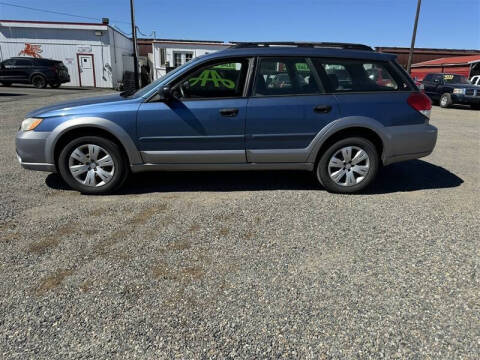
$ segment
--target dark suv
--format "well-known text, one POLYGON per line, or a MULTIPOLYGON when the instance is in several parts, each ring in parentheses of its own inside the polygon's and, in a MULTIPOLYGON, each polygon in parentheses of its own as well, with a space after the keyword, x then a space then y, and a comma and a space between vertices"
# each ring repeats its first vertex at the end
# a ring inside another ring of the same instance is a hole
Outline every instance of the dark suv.
POLYGON ((62 83, 66 83, 70 81, 68 70, 62 61, 48 59, 44 59, 20 57, 15 57, 6 60, 0 63, 0 83, 4 86, 9 86, 13 83, 33 84, 36 88, 45 88, 47 84, 54 88, 58 88, 62 83))
POLYGON ((469 105, 474 109, 480 109, 480 86, 473 85, 466 77, 457 74, 441 73, 429 73, 424 78, 420 87, 424 89, 424 91, 433 101, 438 103, 441 107, 446 108, 454 104, 462 104, 469 105))
POLYGON ((363 45, 322 43, 312 44, 270 44, 240 44, 233 48, 196 58, 140 90, 97 98, 83 99, 44 108, 28 113, 17 134, 16 147, 18 158, 23 167, 34 170, 57 171, 70 186, 84 193, 92 194, 107 193, 121 186, 129 173, 156 170, 303 170, 312 171, 319 183, 331 192, 352 193, 361 190, 373 181, 380 166, 425 156, 432 152, 437 138, 437 129, 429 124, 431 100, 420 92, 406 72, 396 63, 394 55, 378 53, 363 45))

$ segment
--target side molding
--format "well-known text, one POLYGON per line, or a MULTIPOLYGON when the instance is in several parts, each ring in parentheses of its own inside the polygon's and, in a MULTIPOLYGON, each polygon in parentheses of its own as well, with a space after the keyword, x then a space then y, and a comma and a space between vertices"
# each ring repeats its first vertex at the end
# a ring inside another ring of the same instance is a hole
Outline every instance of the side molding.
POLYGON ((117 124, 107 119, 96 117, 82 117, 69 120, 62 123, 53 130, 46 140, 45 152, 45 157, 48 163, 54 163, 54 150, 57 142, 63 134, 74 129, 78 129, 84 127, 95 127, 107 131, 117 138, 123 146, 126 151, 130 164, 142 164, 143 162, 140 153, 131 138, 124 129, 117 124))

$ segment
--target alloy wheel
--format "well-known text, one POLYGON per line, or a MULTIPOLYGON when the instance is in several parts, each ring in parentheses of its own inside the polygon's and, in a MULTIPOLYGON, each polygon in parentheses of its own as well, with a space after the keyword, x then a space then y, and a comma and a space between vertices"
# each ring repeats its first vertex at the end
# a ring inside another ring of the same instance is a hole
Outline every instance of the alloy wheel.
POLYGON ((328 164, 328 173, 332 181, 341 186, 352 186, 358 184, 364 180, 370 169, 370 160, 366 151, 356 146, 346 146, 336 151, 331 157, 328 164))
POLYGON ((111 181, 115 172, 115 165, 111 155, 103 148, 94 144, 82 144, 73 150, 69 157, 68 163, 70 172, 76 181, 77 181, 81 184, 91 187, 101 187, 111 181))

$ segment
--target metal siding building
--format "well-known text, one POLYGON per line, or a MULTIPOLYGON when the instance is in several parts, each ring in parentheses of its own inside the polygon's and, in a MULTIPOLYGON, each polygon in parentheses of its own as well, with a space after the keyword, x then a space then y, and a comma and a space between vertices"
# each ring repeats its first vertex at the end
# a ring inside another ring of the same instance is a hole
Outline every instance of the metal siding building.
POLYGON ((105 23, 80 23, 58 22, 26 21, 0 20, 0 62, 12 57, 23 56, 39 57, 62 61, 68 69, 71 80, 63 86, 103 87, 107 88, 118 87, 121 82, 125 71, 133 72, 133 41, 105 23))
POLYGON ((419 63, 412 65, 411 76, 416 78, 422 81, 426 74, 431 73, 453 73, 462 75, 468 78, 480 74, 480 55, 472 55, 468 56, 465 56, 442 58, 419 63))

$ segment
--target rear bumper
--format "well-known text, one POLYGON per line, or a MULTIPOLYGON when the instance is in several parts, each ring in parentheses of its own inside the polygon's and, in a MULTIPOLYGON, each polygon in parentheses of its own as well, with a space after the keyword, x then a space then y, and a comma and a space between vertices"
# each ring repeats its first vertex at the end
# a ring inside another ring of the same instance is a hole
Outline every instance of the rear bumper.
POLYGON ((420 125, 397 126, 385 128, 388 140, 385 144, 382 160, 384 165, 407 160, 420 158, 429 155, 433 150, 435 146, 438 132, 437 128, 429 124, 418 124, 420 125))
POLYGON ((59 76, 56 78, 56 82, 57 81, 61 83, 65 83, 70 82, 70 76, 68 75, 64 76, 59 76))
POLYGON ((18 131, 15 142, 16 144, 16 148, 17 158, 23 168, 33 170, 53 172, 56 172, 55 164, 51 164, 46 161, 45 150, 46 139, 50 134, 50 132, 22 131, 18 131))

